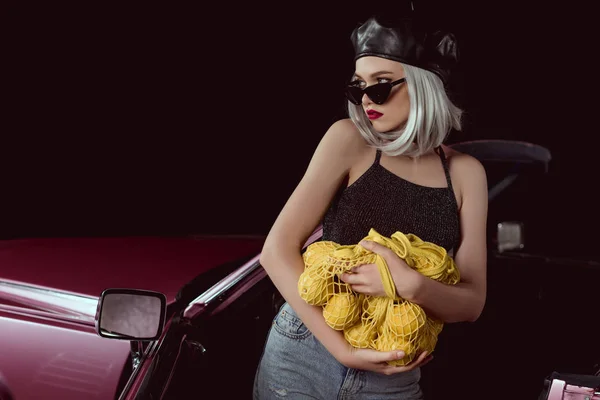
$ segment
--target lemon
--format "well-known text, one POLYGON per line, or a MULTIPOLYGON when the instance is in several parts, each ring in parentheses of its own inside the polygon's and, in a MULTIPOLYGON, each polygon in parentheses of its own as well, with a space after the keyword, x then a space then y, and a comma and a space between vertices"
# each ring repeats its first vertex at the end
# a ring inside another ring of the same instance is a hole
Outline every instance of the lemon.
POLYGON ((418 334, 419 330, 424 326, 426 318, 425 313, 421 307, 413 303, 406 302, 391 305, 388 309, 385 322, 389 327, 391 331, 397 335, 403 336, 414 335, 418 334))
POLYGON ((352 293, 335 293, 328 301, 323 310, 323 315, 328 325, 335 330, 342 330, 353 325, 358 321, 360 317, 358 303, 356 295, 352 293))
POLYGON ((427 351, 431 354, 433 352, 437 343, 438 338, 436 334, 431 330, 428 326, 426 330, 425 328, 420 334, 418 341, 419 349, 422 351, 427 351))
POLYGON ((410 341, 406 341, 402 338, 387 334, 387 335, 379 335, 375 342, 375 349, 379 351, 392 351, 401 350, 406 354, 403 358, 398 360, 390 361, 389 364, 398 366, 401 365, 405 365, 411 362, 415 358, 417 347, 414 342, 410 341))
POLYGON ((349 328, 344 330, 344 336, 347 341, 352 345, 357 348, 369 348, 374 340, 376 336, 376 331, 375 327, 371 325, 363 324, 359 323, 349 328))
POLYGON ((298 282, 298 290, 301 298, 305 300, 309 304, 319 306, 325 305, 332 293, 329 293, 328 286, 333 283, 333 278, 322 278, 312 273, 315 272, 309 269, 304 271, 301 275, 298 282))
POLYGON ((436 320, 433 319, 428 317, 427 320, 427 322, 431 329, 435 334, 435 335, 439 335, 439 334, 443 329, 443 322, 436 320))

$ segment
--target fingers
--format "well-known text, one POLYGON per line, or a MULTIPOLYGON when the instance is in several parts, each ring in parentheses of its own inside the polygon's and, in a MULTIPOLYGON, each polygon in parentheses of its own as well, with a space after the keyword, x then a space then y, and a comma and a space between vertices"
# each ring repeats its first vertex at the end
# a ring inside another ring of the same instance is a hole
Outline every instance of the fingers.
POLYGON ((402 350, 396 351, 379 351, 367 349, 364 349, 363 352, 365 354, 364 359, 370 362, 375 363, 380 363, 383 365, 387 365, 386 363, 390 361, 394 361, 402 358, 406 355, 402 350))
POLYGON ((432 357, 434 356, 431 355, 427 356, 423 362, 418 366, 421 367, 422 367, 428 363, 434 358, 432 357))
POLYGON ((372 290, 368 285, 355 284, 351 284, 350 286, 352 291, 354 292, 363 294, 368 295, 373 295, 372 290))
POLYGON ((425 351, 421 353, 417 359, 412 361, 410 364, 418 364, 422 362, 429 356, 429 352, 425 351))
POLYGON ((350 285, 351 290, 354 292, 370 296, 385 296, 385 293, 381 287, 374 287, 373 285, 365 284, 367 285, 357 284, 352 284, 354 285, 350 285), (376 291, 379 289, 381 292, 376 291))
POLYGON ((405 354, 401 349, 400 351, 380 352, 379 351, 379 355, 381 359, 380 361, 384 362, 391 361, 395 361, 401 359, 405 356, 405 354))
POLYGON ((378 269, 377 265, 373 264, 361 264, 363 265, 356 266, 350 269, 349 272, 341 274, 340 278, 347 283, 351 283, 355 284, 358 283, 362 284, 366 283, 365 280, 369 274, 370 274, 374 271, 378 273, 378 269))
POLYGON ((345 283, 351 286, 351 289, 355 292, 375 296, 383 296, 385 294, 377 264, 363 264, 350 269, 349 273, 344 273, 340 275, 340 279, 345 283))
POLYGON ((389 256, 392 254, 396 255, 395 254, 391 249, 376 242, 363 240, 359 244, 366 249, 371 251, 374 253, 378 254, 383 257, 389 256))
POLYGON ((393 366, 388 363, 391 361, 395 361, 403 358, 405 355, 403 351, 389 351, 385 352, 365 349, 354 349, 354 354, 358 356, 362 361, 361 366, 358 366, 359 369, 364 369, 388 375, 396 374, 402 372, 406 372, 422 366, 429 362, 433 357, 426 352, 421 353, 417 358, 407 365, 403 366, 393 366))
POLYGON ((353 268, 349 271, 352 273, 344 273, 340 275, 340 279, 346 283, 353 285, 356 284, 366 284, 367 282, 367 276, 364 275, 366 274, 360 274, 361 270, 359 269, 363 266, 358 266, 353 268))
POLYGON ((427 351, 424 351, 414 360, 410 363, 405 366, 403 367, 409 369, 407 370, 411 370, 418 367, 422 366, 425 361, 428 357, 432 358, 427 351))
POLYGON ((353 285, 363 283, 362 281, 362 277, 357 274, 344 273, 340 275, 340 279, 344 282, 348 284, 353 285))
POLYGON ((422 367, 433 359, 433 356, 429 355, 429 353, 425 351, 425 352, 421 353, 418 358, 414 360, 410 363, 404 366, 394 366, 388 365, 383 369, 382 373, 389 375, 395 374, 397 373, 410 371, 418 367, 422 367))

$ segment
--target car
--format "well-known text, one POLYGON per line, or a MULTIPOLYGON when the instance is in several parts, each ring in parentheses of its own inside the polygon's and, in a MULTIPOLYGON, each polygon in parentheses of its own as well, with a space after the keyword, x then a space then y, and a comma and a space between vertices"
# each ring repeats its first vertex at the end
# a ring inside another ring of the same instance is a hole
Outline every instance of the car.
POLYGON ((248 259, 261 250, 264 236, 135 237, 108 237, 70 238, 31 238, 0 241, 0 398, 4 400, 10 390, 15 400, 43 398, 69 400, 118 398, 134 367, 130 344, 125 341, 108 340, 97 334, 95 324, 99 295, 106 288, 115 286, 158 291, 164 296, 167 307, 173 304, 180 288, 195 277, 206 275, 207 288, 226 273, 228 265, 233 261, 248 259))
POLYGON ((14 397, 7 384, 4 377, 0 374, 0 400, 14 400, 14 397))
MULTIPOLYGON (((149 258, 144 262, 124 253, 110 259, 117 264, 100 274, 100 263, 73 257, 96 273, 86 284, 66 291, 67 284, 76 282, 76 271, 59 269, 66 262, 53 253, 41 256, 49 263, 48 276, 29 276, 17 283, 14 275, 0 281, 0 329, 14 335, 2 335, 0 365, 7 386, 17 400, 35 398, 42 389, 51 398, 74 399, 174 399, 251 398, 254 375, 268 334, 284 301, 260 264, 261 240, 215 241, 207 248, 199 244, 180 277, 169 264, 184 256, 177 252, 157 253, 166 260, 163 270, 143 268, 156 261, 156 247, 161 247, 161 239, 146 239, 154 244, 137 248, 149 258), (140 268, 129 270, 131 262, 140 268), (169 280, 169 289, 160 289, 169 280), (193 269, 204 269, 194 276, 193 269)), ((526 217, 536 211, 536 195, 543 194, 544 177, 551 159, 550 151, 532 143, 498 140, 483 140, 452 144, 453 148, 477 157, 485 166, 488 174, 490 207, 488 226, 488 298, 483 314, 475 323, 446 324, 437 344, 434 361, 422 369, 422 386, 427 398, 515 398, 515 387, 519 387, 519 398, 536 398, 550 372, 561 369, 584 374, 599 367, 600 349, 592 328, 600 266, 595 260, 552 256, 552 246, 539 247, 539 237, 545 230, 526 217)), ((322 227, 317 227, 303 248, 321 239, 322 227)), ((107 242, 96 244, 95 258, 106 253, 107 242)), ((78 248, 72 241, 61 245, 78 248)))

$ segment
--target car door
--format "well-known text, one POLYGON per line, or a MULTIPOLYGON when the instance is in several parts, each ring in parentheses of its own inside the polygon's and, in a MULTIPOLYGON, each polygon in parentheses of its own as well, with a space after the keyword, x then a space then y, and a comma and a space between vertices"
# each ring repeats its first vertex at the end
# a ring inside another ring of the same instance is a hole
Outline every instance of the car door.
MULTIPOLYGON (((255 326, 261 326, 265 334, 268 328, 264 327, 265 315, 274 314, 269 306, 265 308, 265 299, 276 293, 273 286, 260 266, 257 255, 229 262, 202 274, 184 286, 177 295, 177 301, 169 306, 166 323, 162 335, 159 340, 148 343, 144 346, 139 362, 119 398, 121 400, 144 399, 180 399, 189 397, 203 398, 187 390, 197 390, 200 380, 205 391, 213 390, 213 385, 220 381, 219 365, 225 360, 228 347, 220 345, 235 331, 236 324, 248 324, 249 334, 260 336, 255 326), (259 314, 250 316, 255 310, 259 314)), ((238 369, 242 363, 253 363, 249 358, 243 357, 235 362, 238 369)), ((142 342, 131 341, 134 351, 142 342)), ((257 345, 246 345, 246 349, 255 349, 257 345)), ((234 392, 241 387, 237 384, 231 388, 234 392)))

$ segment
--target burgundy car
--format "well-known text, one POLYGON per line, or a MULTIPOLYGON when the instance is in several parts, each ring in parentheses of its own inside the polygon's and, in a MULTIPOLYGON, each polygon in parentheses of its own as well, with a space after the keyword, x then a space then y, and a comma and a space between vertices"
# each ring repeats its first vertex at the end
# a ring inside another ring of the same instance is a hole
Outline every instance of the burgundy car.
POLYGON ((130 377, 136 358, 128 341, 107 339, 97 335, 95 319, 99 296, 105 289, 113 287, 142 289, 161 292, 167 305, 174 305, 176 295, 183 285, 206 273, 207 284, 220 278, 218 266, 227 268, 227 262, 247 259, 260 251, 264 237, 215 237, 169 238, 133 237, 125 238, 26 239, 0 241, 0 399, 5 400, 10 392, 15 400, 38 399, 52 399, 71 400, 94 399, 102 400, 119 398, 125 384, 130 377))
MULTIPOLYGON (((7 396, 11 390, 15 400, 43 398, 72 399, 251 399, 254 374, 268 331, 283 301, 258 261, 263 238, 116 239, 21 240, 4 242, 0 250, 0 331, 0 394, 7 396)), ((534 226, 527 218, 551 156, 545 148, 528 143, 505 141, 478 141, 455 144, 456 149, 481 159, 488 171, 490 208, 489 223, 488 298, 484 312, 476 323, 446 324, 436 348, 434 361, 423 368, 423 389, 428 399, 448 398, 475 399, 537 398, 546 376, 554 370, 589 373, 600 360, 599 341, 585 323, 595 310, 594 292, 600 277, 600 264, 593 260, 553 256, 551 246, 542 247, 536 239, 547 228, 534 226)), ((322 228, 318 228, 305 245, 320 239, 322 228)))

